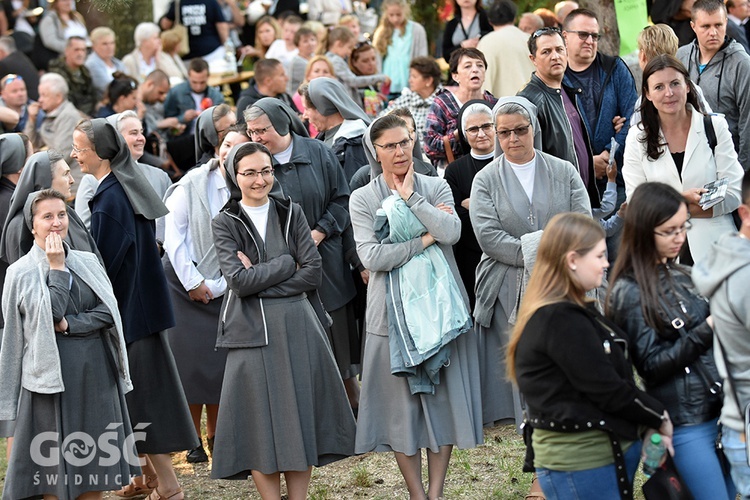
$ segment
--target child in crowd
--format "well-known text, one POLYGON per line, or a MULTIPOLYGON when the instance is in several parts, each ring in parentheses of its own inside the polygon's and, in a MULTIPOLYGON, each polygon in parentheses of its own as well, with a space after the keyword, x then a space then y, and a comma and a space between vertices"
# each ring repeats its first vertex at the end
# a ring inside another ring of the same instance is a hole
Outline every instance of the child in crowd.
POLYGON ((282 37, 273 42, 266 53, 265 57, 279 60, 283 64, 288 75, 290 69, 291 61, 299 53, 295 40, 295 36, 304 21, 299 16, 293 15, 288 15, 281 23, 282 37))
POLYGON ((240 49, 241 54, 246 57, 252 57, 256 59, 266 58, 266 54, 273 42, 281 37, 281 29, 276 19, 271 16, 263 16, 256 22, 255 29, 255 46, 250 45, 244 46, 240 49))
POLYGON ((374 45, 383 59, 383 72, 393 78, 390 90, 391 95, 394 99, 404 87, 408 87, 409 71, 409 64, 413 58, 428 55, 428 50, 426 32, 422 26, 410 20, 410 8, 405 0, 384 0, 382 7, 382 13, 379 25, 374 34, 374 45))
MULTIPOLYGON (((307 83, 313 79, 322 77, 337 78, 330 60, 326 56, 318 55, 310 59, 306 67, 303 83, 307 83)), ((305 110, 304 100, 300 95, 298 91, 298 86, 293 95, 293 101, 303 115, 305 110)), ((311 137, 317 137, 318 130, 310 122, 307 127, 311 137)))
POLYGON ((391 80, 388 76, 380 73, 368 76, 358 76, 350 69, 347 61, 355 45, 356 40, 353 33, 346 27, 339 26, 329 31, 324 42, 319 50, 319 54, 322 50, 331 62, 336 74, 340 81, 349 88, 352 98, 361 105, 362 105, 358 90, 361 87, 367 87, 371 85, 378 85, 382 83, 390 84, 391 80))
POLYGON ((309 28, 301 27, 295 34, 294 39, 294 43, 297 49, 297 54, 293 57, 287 70, 289 81, 287 93, 294 94, 299 86, 305 78, 305 72, 309 62, 315 54, 318 46, 318 38, 316 33, 309 28))

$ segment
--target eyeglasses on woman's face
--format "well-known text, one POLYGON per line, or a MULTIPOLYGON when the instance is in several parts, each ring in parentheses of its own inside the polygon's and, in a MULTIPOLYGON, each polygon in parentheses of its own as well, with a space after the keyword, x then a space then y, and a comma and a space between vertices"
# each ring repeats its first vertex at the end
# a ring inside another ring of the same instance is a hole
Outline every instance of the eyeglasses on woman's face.
POLYGON ((690 230, 692 228, 692 224, 690 221, 686 221, 683 225, 677 228, 673 229, 669 231, 654 231, 655 235, 666 238, 674 238, 683 234, 690 230))
POLYGON ((237 174, 246 178, 252 181, 256 179, 260 176, 267 179, 274 176, 274 172, 273 169, 267 168, 259 171, 255 170, 248 170, 240 172, 237 172, 237 174))
POLYGON ((491 123, 486 123, 478 126, 474 126, 466 128, 465 131, 466 135, 470 137, 477 137, 480 131, 484 133, 485 135, 490 136, 495 126, 491 123))
POLYGON ((413 144, 413 140, 410 136, 408 138, 398 142, 391 143, 380 145, 382 144, 373 143, 374 146, 378 147, 387 152, 392 154, 396 153, 398 147, 403 151, 410 150, 413 144))
POLYGON ((495 131, 497 136, 500 140, 504 140, 509 139, 512 133, 517 137, 521 137, 527 135, 531 126, 530 122, 524 126, 517 127, 512 129, 499 129, 495 131))

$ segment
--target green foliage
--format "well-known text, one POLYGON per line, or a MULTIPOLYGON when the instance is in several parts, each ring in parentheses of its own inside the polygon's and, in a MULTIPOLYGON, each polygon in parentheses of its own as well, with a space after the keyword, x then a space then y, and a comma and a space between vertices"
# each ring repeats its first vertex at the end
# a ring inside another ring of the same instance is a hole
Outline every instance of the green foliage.
POLYGON ((411 11, 413 20, 423 25, 426 31, 431 55, 435 53, 435 46, 440 42, 439 37, 442 32, 443 24, 439 19, 439 12, 445 4, 446 0, 414 0, 411 6, 411 11))

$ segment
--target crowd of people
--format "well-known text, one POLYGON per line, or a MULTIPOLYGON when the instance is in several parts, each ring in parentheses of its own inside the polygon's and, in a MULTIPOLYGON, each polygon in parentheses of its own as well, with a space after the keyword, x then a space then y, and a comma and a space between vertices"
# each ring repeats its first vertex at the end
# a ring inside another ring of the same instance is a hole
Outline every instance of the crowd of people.
POLYGON ((170 3, 162 17, 134 28, 134 50, 119 60, 112 29, 88 26, 72 0, 56 0, 48 5, 9 0, 0 14, 0 277, 3 281, 0 350, 0 437, 7 437, 9 462, 2 498, 99 499, 106 490, 122 498, 184 499, 170 454, 184 451, 188 463, 210 462, 212 479, 252 480, 263 499, 280 499, 284 475, 287 499, 306 499, 313 468, 369 452, 393 452, 411 499, 441 499, 453 448, 479 447, 485 426, 515 425, 528 447, 523 470, 535 473, 528 499, 631 498, 643 441, 658 432, 686 489, 696 500, 750 498, 750 465, 746 448, 750 324, 744 279, 750 272, 750 72, 748 4, 745 0, 673 2, 688 12, 651 9, 653 22, 637 36, 639 83, 623 58, 598 50, 604 19, 570 1, 522 14, 511 0, 456 0, 437 46, 442 62, 429 55, 427 35, 404 0, 378 1, 379 22, 366 34, 350 2, 310 1, 306 21, 293 0, 242 10, 235 0, 185 0, 170 3), (252 60, 253 75, 246 85, 224 91, 208 85, 213 67, 233 58, 252 60))

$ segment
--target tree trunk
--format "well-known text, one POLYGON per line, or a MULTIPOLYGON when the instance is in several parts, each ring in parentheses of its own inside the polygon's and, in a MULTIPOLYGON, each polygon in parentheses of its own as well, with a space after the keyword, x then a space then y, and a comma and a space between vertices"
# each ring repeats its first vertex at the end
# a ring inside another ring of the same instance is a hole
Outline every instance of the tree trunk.
POLYGON ((84 15, 89 30, 99 26, 109 26, 116 34, 116 55, 119 59, 134 49, 135 45, 133 38, 135 27, 142 22, 149 22, 153 20, 153 13, 152 0, 78 0, 77 9, 84 15))
POLYGON ((580 7, 588 9, 596 13, 602 35, 603 35, 599 43, 598 50, 605 54, 612 55, 619 55, 620 47, 620 38, 615 9, 614 0, 579 0, 580 7))

